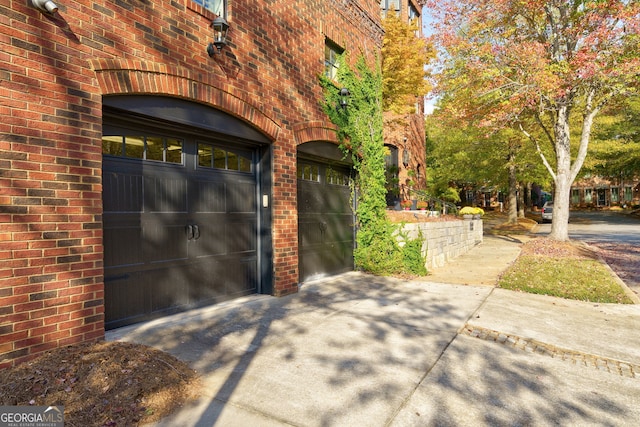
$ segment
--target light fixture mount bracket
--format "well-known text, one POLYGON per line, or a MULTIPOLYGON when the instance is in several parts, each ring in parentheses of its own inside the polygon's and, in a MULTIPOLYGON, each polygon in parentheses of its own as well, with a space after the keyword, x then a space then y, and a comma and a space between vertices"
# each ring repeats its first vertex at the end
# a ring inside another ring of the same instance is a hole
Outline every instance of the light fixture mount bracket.
POLYGON ((53 14, 57 13, 58 9, 58 7, 53 1, 49 0, 31 0, 32 5, 41 11, 41 12, 53 15, 53 14))

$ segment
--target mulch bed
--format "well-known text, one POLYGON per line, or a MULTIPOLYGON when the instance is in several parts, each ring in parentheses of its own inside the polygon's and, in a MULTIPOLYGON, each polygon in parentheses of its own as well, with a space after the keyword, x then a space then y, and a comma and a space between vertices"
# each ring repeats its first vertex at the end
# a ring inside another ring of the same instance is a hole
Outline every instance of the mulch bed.
POLYGON ((427 211, 404 211, 387 210, 386 213, 390 221, 394 223, 400 223, 404 222, 407 223, 430 222, 440 222, 458 220, 462 220, 462 218, 456 216, 450 215, 429 216, 427 211))
POLYGON ((597 254, 583 245, 570 241, 562 242, 543 237, 539 237, 530 241, 523 245, 521 255, 527 255, 542 256, 554 258, 572 258, 593 259, 597 259, 597 254))
POLYGON ((7 406, 36 406, 64 405, 65 426, 89 427, 94 426, 133 426, 158 420, 170 413, 188 399, 197 395, 199 386, 195 371, 171 355, 144 345, 119 342, 99 342, 75 345, 59 348, 18 366, 0 371, 0 405, 7 406))
POLYGON ((640 247, 631 244, 613 243, 597 242, 599 243, 590 243, 591 246, 597 248, 599 254, 606 262, 627 285, 633 287, 640 287, 640 247))

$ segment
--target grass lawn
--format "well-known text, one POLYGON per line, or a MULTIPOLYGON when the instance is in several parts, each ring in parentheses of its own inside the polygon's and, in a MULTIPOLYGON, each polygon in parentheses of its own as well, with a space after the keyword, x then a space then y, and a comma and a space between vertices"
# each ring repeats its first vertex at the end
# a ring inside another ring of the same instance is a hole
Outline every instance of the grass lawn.
POLYGON ((521 254, 514 264, 503 274, 498 283, 502 288, 538 294, 542 294, 577 300, 604 303, 621 303, 628 304, 633 303, 607 267, 600 262, 595 254, 584 247, 570 242, 557 242, 543 238, 537 238, 525 244, 521 254))

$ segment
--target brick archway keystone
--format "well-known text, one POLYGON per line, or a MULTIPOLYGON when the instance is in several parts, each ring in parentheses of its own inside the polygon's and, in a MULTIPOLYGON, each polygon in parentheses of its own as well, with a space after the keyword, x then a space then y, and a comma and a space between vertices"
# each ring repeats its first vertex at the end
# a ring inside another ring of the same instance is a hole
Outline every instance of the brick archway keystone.
POLYGON ((324 141, 331 142, 337 145, 339 144, 337 133, 337 128, 335 125, 326 123, 321 121, 309 122, 299 123, 293 126, 296 143, 298 145, 314 141, 324 141))

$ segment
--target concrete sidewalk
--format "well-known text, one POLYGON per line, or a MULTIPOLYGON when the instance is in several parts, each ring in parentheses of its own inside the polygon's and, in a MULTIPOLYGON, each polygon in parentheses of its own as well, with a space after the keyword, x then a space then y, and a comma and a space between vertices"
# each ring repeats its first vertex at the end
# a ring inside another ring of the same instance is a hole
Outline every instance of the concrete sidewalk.
MULTIPOLYGON (((109 332, 108 338, 144 343, 167 351, 186 361, 201 374, 205 386, 202 397, 160 422, 160 426, 292 426, 559 425, 637 425, 640 415, 640 307, 586 303, 495 289, 483 278, 474 285, 444 283, 438 272, 424 280, 410 281, 352 273, 302 286, 300 293, 281 298, 254 296, 109 332)), ((513 240, 487 238, 467 256, 458 259, 460 269, 469 267, 471 257, 492 265, 493 280, 518 256, 520 243, 513 240)), ((475 275, 472 270, 457 279, 475 275)))
POLYGON ((494 286, 497 282, 498 278, 518 256, 522 245, 533 238, 526 235, 510 236, 489 235, 485 234, 481 243, 468 252, 447 263, 442 267, 431 269, 426 280, 442 283, 481 285, 489 285, 494 286))

